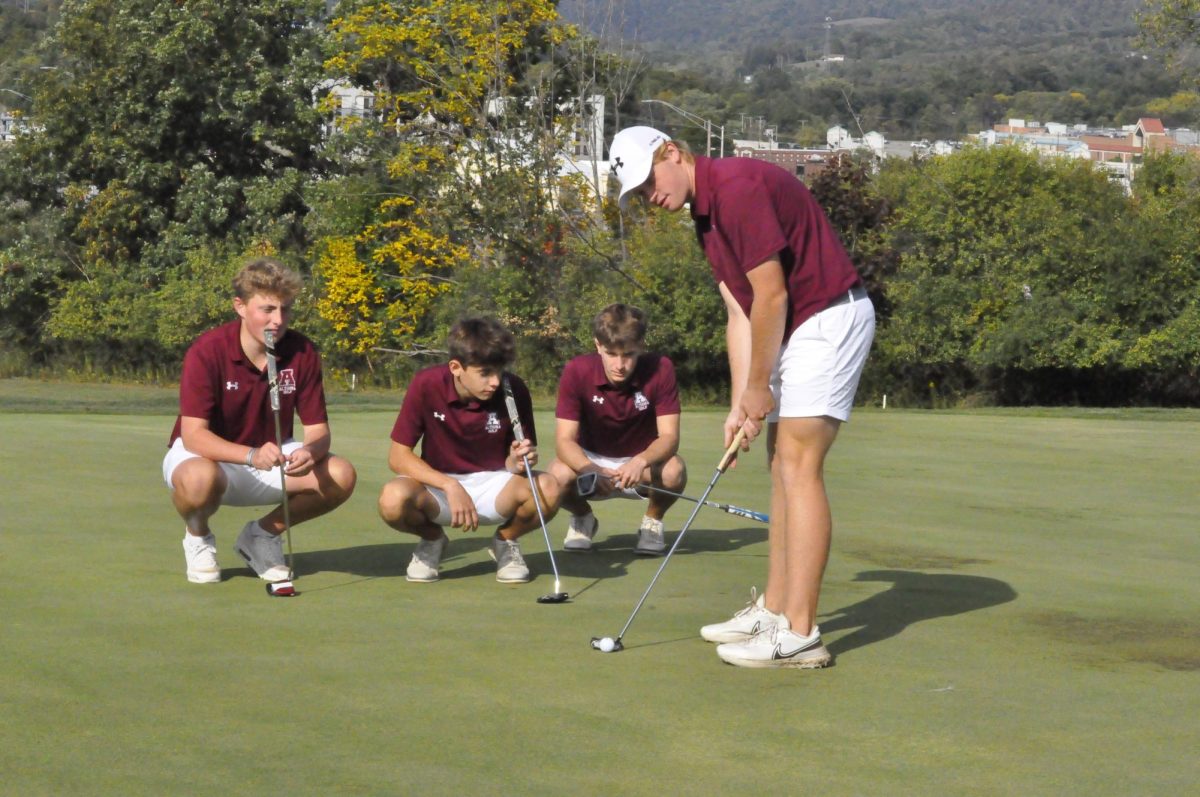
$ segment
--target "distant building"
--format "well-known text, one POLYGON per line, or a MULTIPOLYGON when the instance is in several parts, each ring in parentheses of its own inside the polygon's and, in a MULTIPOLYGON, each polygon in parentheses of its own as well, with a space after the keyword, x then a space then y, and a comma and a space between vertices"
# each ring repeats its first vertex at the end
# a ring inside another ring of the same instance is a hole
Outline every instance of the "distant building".
POLYGON ((802 148, 797 145, 779 144, 774 141, 742 140, 734 139, 733 144, 733 156, 738 157, 748 157, 773 163, 791 172, 804 182, 808 182, 823 171, 832 157, 841 152, 848 152, 848 150, 827 147, 811 148, 802 148))
POLYGON ((25 121, 20 115, 15 115, 6 110, 0 112, 0 143, 8 143, 15 140, 19 132, 27 128, 25 121))
POLYGON ((341 120, 348 118, 372 118, 375 114, 375 95, 372 91, 353 85, 345 80, 328 79, 320 82, 314 88, 312 93, 314 106, 319 106, 323 102, 327 103, 326 107, 331 110, 332 115, 323 125, 323 132, 327 137, 336 131, 341 120))
POLYGON ((1111 178, 1129 190, 1145 153, 1170 152, 1200 156, 1197 136, 1191 130, 1168 131, 1158 118, 1141 118, 1135 125, 1118 129, 1090 129, 1082 125, 1070 126, 1054 123, 1043 125, 1010 118, 1007 124, 996 124, 991 130, 981 132, 976 139, 984 146, 1003 144, 1016 145, 1048 157, 1066 157, 1090 160, 1108 172, 1111 178))
POLYGON ((794 173, 798 178, 807 183, 822 172, 836 156, 865 150, 870 152, 876 163, 888 157, 909 157, 929 149, 928 142, 890 142, 883 134, 873 131, 867 133, 860 139, 855 139, 844 126, 836 125, 827 130, 826 138, 827 144, 823 147, 803 147, 793 144, 781 144, 770 138, 766 141, 734 139, 733 155, 737 157, 750 157, 774 163, 794 173))

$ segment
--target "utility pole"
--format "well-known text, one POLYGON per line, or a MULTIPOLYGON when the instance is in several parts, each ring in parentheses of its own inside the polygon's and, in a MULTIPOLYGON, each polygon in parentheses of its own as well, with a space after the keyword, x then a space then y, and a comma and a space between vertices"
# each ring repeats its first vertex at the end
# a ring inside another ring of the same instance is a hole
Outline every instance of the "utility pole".
MULTIPOLYGON (((706 156, 711 156, 713 128, 713 123, 709 120, 663 100, 649 99, 641 102, 645 104, 660 104, 675 111, 706 131, 706 156)), ((720 124, 717 128, 720 145, 720 157, 724 157, 724 126, 720 124)))

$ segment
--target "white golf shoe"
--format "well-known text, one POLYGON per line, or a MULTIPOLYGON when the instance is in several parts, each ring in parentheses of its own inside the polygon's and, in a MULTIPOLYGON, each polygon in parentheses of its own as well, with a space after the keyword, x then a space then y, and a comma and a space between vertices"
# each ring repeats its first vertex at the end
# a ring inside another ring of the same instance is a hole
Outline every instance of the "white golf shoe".
POLYGON ((498 536, 494 536, 489 552, 497 566, 496 580, 503 583, 521 583, 530 581, 530 572, 524 560, 517 542, 506 540, 498 536))
POLYGON ((786 616, 779 615, 775 624, 765 628, 746 641, 721 644, 716 649, 718 656, 726 663, 737 666, 751 668, 786 668, 809 669, 823 668, 831 663, 832 657, 822 643, 818 627, 814 626, 806 637, 792 631, 786 616))
POLYGON ((564 551, 585 552, 591 550, 594 538, 599 526, 597 518, 591 512, 586 515, 571 515, 563 545, 564 551))
POLYGON ((709 642, 720 643, 744 642, 765 629, 776 624, 779 616, 765 608, 763 595, 757 594, 756 588, 752 587, 750 602, 729 620, 724 622, 703 626, 700 631, 702 638, 709 642))
POLYGON ((662 554, 666 549, 664 534, 664 526, 663 521, 644 516, 639 529, 637 542, 634 549, 634 554, 649 556, 656 556, 662 554))
POLYGON ((448 537, 443 533, 438 539, 434 540, 421 539, 413 553, 412 558, 406 570, 406 579, 411 582, 428 583, 439 580, 439 572, 440 560, 448 544, 448 537))
POLYGON ((274 582, 290 580, 291 575, 284 559, 281 535, 274 535, 262 529, 257 522, 252 520, 243 528, 236 541, 236 551, 256 574, 264 581, 274 582))
POLYGON ((221 572, 216 556, 216 543, 215 536, 211 533, 203 537, 196 536, 185 530, 185 535, 182 542, 185 555, 187 577, 190 582, 197 583, 218 583, 221 579, 221 572))

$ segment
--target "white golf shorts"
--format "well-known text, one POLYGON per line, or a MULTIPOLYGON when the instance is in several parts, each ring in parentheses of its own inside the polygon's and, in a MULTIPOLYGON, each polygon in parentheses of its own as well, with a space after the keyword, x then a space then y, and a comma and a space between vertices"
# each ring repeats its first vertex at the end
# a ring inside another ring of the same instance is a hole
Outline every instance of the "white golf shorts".
MULTIPOLYGON (((265 471, 243 464, 220 462, 219 465, 227 479, 227 487, 220 504, 227 506, 256 506, 276 504, 282 501, 280 466, 265 471)), ((168 488, 173 489, 172 477, 175 470, 183 461, 200 456, 185 449, 181 438, 177 438, 163 459, 163 476, 168 488)), ((286 456, 301 447, 303 443, 289 440, 284 442, 282 449, 286 456)))
MULTIPOLYGON (((522 476, 519 477, 506 470, 499 471, 486 471, 468 474, 447 474, 452 478, 460 482, 474 503, 480 525, 500 525, 507 521, 508 517, 500 515, 496 507, 496 498, 512 478, 526 478, 522 476)), ((442 526, 450 525, 452 519, 448 500, 444 491, 433 487, 425 486, 437 502, 440 510, 432 522, 442 526)))
POLYGON ((856 391, 873 339, 875 327, 875 311, 870 299, 856 289, 862 297, 829 307, 808 319, 795 330, 783 348, 771 377, 770 387, 777 407, 766 420, 775 423, 780 418, 829 416, 845 422, 849 419, 856 391))
MULTIPOLYGON (((583 452, 592 463, 602 468, 611 469, 616 469, 628 462, 633 457, 611 457, 602 455, 583 449, 583 452)), ((616 490, 606 495, 599 495, 594 493, 586 497, 588 501, 600 501, 615 498, 646 500, 646 496, 640 494, 632 488, 626 488, 622 490, 616 490)))

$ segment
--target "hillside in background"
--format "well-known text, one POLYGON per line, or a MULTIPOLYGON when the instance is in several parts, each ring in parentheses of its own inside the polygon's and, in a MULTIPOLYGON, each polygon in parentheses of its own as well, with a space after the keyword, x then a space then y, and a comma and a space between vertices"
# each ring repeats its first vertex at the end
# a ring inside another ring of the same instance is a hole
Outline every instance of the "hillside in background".
MULTIPOLYGON (((1135 14, 1143 4, 1138 0, 1065 0, 1059 3, 1018 0, 968 2, 961 0, 716 0, 562 0, 559 12, 592 34, 645 54, 648 69, 642 96, 670 98, 702 116, 750 134, 746 119, 757 120, 757 129, 774 128, 783 139, 818 140, 829 123, 880 130, 894 138, 953 137, 975 132, 1009 116, 1097 125, 1129 124, 1183 87, 1153 55, 1137 51, 1135 14), (827 53, 845 60, 823 62, 827 53)), ((1177 125, 1197 122, 1186 109, 1165 122, 1177 125)))
POLYGON ((846 32, 869 27, 882 37, 902 34, 906 40, 925 27, 939 28, 956 38, 943 43, 956 50, 969 49, 979 44, 1011 44, 1022 46, 1068 34, 1088 36, 1135 32, 1134 14, 1142 4, 1139 0, 1067 0, 1050 4, 1037 0, 993 0, 984 3, 967 0, 703 0, 561 0, 559 7, 563 17, 589 25, 613 11, 624 37, 661 50, 707 47, 721 52, 737 52, 761 43, 789 41, 800 47, 823 43, 826 18, 832 22, 834 42, 846 38, 846 32), (892 25, 889 31, 878 31, 878 27, 892 25))

